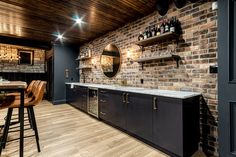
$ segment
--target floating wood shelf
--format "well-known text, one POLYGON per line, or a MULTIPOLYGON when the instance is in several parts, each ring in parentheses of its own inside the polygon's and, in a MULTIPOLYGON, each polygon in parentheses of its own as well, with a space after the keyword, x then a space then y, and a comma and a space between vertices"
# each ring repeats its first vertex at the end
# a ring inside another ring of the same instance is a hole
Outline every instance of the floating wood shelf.
POLYGON ((145 62, 159 60, 172 58, 176 60, 178 59, 179 61, 180 57, 181 56, 175 55, 170 54, 168 55, 158 56, 143 58, 141 58, 137 60, 136 61, 140 63, 145 62))
POLYGON ((146 62, 160 60, 173 58, 176 62, 177 66, 178 69, 179 65, 179 60, 182 58, 178 55, 168 54, 170 55, 157 56, 153 57, 141 58, 135 61, 139 62, 137 63, 142 63, 142 70, 143 68, 143 63, 146 62))
POLYGON ((81 57, 79 58, 75 59, 77 60, 88 60, 92 58, 93 57, 81 57))
POLYGON ((87 69, 89 70, 93 68, 91 67, 77 67, 76 70, 80 70, 87 69))
POLYGON ((174 33, 170 32, 167 33, 165 33, 157 36, 151 37, 134 43, 137 45, 141 46, 145 46, 152 43, 157 42, 159 42, 165 40, 177 39, 179 38, 179 34, 174 33))

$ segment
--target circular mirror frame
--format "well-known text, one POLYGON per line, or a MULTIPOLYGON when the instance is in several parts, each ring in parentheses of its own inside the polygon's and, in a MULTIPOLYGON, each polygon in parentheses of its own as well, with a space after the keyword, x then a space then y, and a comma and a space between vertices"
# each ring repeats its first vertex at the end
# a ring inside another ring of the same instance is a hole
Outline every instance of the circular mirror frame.
POLYGON ((108 44, 107 44, 103 50, 101 55, 100 56, 100 65, 102 74, 106 77, 110 79, 112 79, 117 76, 117 75, 120 71, 121 66, 122 62, 122 57, 121 52, 118 46, 112 43, 108 44), (116 47, 118 51, 120 57, 119 58, 119 65, 118 70, 117 70, 115 75, 110 77, 105 74, 103 69, 102 66, 101 62, 102 58, 103 51, 105 50, 108 45, 112 45, 116 47))

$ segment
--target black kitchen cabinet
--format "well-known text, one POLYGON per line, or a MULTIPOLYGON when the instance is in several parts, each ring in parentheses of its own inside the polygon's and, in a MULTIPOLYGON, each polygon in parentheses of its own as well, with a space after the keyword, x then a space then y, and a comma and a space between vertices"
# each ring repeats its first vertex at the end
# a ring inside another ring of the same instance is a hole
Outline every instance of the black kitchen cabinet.
POLYGON ((66 85, 66 98, 67 103, 83 111, 87 112, 87 105, 88 93, 88 89, 89 88, 85 87, 74 85, 72 89, 71 86, 72 85, 66 85))
POLYGON ((68 84, 66 84, 66 102, 69 103, 70 103, 71 99, 71 94, 70 85, 68 84))
POLYGON ((167 150, 177 156, 185 157, 189 157, 198 149, 199 133, 199 97, 197 97, 186 99, 180 99, 164 97, 156 97, 155 102, 153 108, 153 143, 158 146, 167 150))
POLYGON ((99 90, 99 98, 100 114, 100 118, 108 122, 109 122, 115 126, 125 129, 125 113, 126 111, 124 102, 123 102, 125 98, 124 92, 117 91, 111 90, 106 90, 103 89, 99 90))
POLYGON ((66 84, 66 101, 67 103, 72 105, 73 104, 75 103, 75 97, 76 99, 75 94, 75 89, 70 87, 72 86, 70 84, 66 84))
POLYGON ((126 130, 146 140, 151 141, 152 141, 152 103, 153 103, 151 95, 138 94, 134 93, 126 93, 126 104, 127 108, 126 113, 126 130))
POLYGON ((152 96, 148 95, 139 94, 112 90, 99 89, 99 93, 100 118, 110 123, 115 126, 117 126, 128 131, 129 132, 138 136, 146 140, 152 141, 152 96))
MULTIPOLYGON (((199 125, 199 96, 195 96, 185 99, 151 95, 145 94, 140 94, 132 92, 104 89, 98 88, 99 114, 99 118, 112 125, 127 131, 129 133, 138 137, 164 151, 172 156, 183 157, 188 157, 195 153, 198 149, 199 137, 200 132, 199 125)), ((67 85, 68 94, 67 92, 67 101, 71 104, 83 110, 85 110, 87 102, 87 87, 76 86, 72 89, 67 85)))
POLYGON ((88 88, 86 87, 79 86, 75 86, 76 90, 76 106, 81 110, 87 112, 88 94, 88 88))

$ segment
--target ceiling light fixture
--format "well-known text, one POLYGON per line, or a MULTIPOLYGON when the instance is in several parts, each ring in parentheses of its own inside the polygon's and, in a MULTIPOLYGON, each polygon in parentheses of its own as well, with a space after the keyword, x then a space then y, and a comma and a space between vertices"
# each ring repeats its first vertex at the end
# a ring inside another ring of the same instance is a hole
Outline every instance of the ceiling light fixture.
POLYGON ((81 24, 82 23, 82 19, 80 18, 78 18, 75 20, 77 24, 81 24))
POLYGON ((63 35, 59 34, 57 36, 58 39, 62 39, 63 37, 63 35))

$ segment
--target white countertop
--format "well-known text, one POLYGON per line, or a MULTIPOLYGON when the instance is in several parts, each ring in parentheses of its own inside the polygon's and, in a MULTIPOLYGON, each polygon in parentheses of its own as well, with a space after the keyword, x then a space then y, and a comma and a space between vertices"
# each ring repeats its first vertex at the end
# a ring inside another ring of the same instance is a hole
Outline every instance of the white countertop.
POLYGON ((115 90, 129 92, 137 93, 142 94, 146 94, 160 96, 170 97, 175 98, 184 99, 192 97, 201 95, 201 93, 195 92, 181 91, 167 90, 153 89, 137 87, 121 86, 117 85, 113 85, 95 84, 86 83, 72 82, 68 82, 65 84, 70 84, 73 89, 74 84, 75 85, 87 87, 97 88, 104 89, 115 90))

